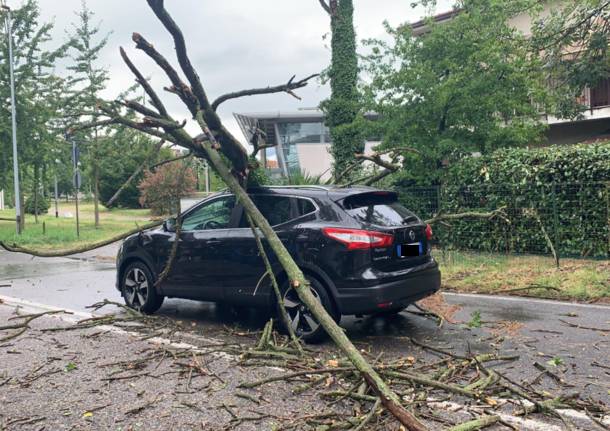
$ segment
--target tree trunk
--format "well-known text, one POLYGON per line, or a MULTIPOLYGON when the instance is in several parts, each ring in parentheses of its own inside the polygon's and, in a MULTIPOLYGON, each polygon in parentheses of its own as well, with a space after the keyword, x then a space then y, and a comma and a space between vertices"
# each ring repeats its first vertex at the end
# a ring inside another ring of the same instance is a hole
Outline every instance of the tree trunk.
MULTIPOLYGON (((25 201, 24 197, 23 188, 21 188, 20 197, 19 195, 20 201, 20 231, 23 232, 25 228, 25 201)), ((21 170, 20 173, 20 184, 23 184, 23 175, 21 170)))
MULTIPOLYGON (((428 429, 402 406, 400 399, 365 359, 322 305, 312 294, 305 276, 268 222, 258 209, 242 186, 232 174, 210 141, 205 140, 200 143, 208 159, 219 175, 228 187, 235 195, 244 208, 247 214, 261 230, 288 276, 289 282, 303 302, 337 345, 346 355, 362 375, 371 388, 380 398, 383 405, 410 431, 422 431, 428 429)), ((203 118, 203 114, 200 110, 196 115, 196 119, 209 139, 215 141, 214 137, 203 118)))
POLYGON ((96 126, 94 133, 94 139, 93 176, 93 188, 94 206, 95 228, 98 229, 100 224, 99 219, 99 175, 98 152, 98 130, 96 126))
MULTIPOLYGON (((334 160, 333 164, 332 175, 336 183, 340 174, 344 173, 353 162, 354 154, 363 153, 365 145, 364 137, 360 127, 357 123, 357 119, 360 108, 358 92, 358 58, 356 50, 356 37, 353 20, 353 0, 332 0, 326 9, 330 16, 331 22, 331 64, 329 72, 331 91, 331 97, 320 105, 326 114, 325 123, 329 128, 332 139, 331 152, 334 160)), ((360 167, 349 171, 346 179, 356 179, 359 175, 360 167)))
POLYGON ((34 166, 34 173, 33 190, 34 208, 35 224, 38 224, 38 195, 39 171, 39 167, 37 163, 34 166))

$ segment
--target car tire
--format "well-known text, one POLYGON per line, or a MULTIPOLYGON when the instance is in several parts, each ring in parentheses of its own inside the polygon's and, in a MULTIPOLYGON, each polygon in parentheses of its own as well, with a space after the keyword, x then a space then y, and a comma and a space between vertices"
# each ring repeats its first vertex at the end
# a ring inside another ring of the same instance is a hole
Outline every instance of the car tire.
POLYGON ((164 297, 158 294, 154 286, 156 279, 150 270, 143 262, 138 261, 129 264, 123 272, 120 288, 122 295, 127 306, 140 312, 147 314, 151 314, 157 311, 163 303, 164 297))
MULTIPOLYGON (((293 287, 286 280, 281 290, 284 304, 296 336, 308 343, 317 343, 322 341, 327 338, 326 332, 322 326, 317 321, 299 298, 293 287)), ((311 290, 314 295, 319 300, 335 321, 340 320, 338 314, 335 310, 331 299, 326 289, 319 281, 312 277, 306 277, 310 285, 311 290)), ((282 327, 286 333, 289 329, 285 327, 281 314, 279 301, 276 301, 276 305, 277 319, 282 323, 282 327)))

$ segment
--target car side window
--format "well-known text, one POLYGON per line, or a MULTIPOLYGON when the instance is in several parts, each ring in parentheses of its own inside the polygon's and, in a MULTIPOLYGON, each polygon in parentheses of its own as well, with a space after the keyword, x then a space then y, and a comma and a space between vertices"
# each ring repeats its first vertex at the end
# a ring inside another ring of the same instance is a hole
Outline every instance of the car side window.
POLYGON ((205 204, 194 210, 187 215, 183 221, 182 226, 183 231, 205 230, 224 229, 229 228, 233 209, 235 205, 235 196, 226 196, 205 204))
POLYGON ((308 199, 296 198, 295 200, 297 204, 297 217, 300 217, 311 213, 315 211, 317 209, 316 208, 313 203, 309 200, 308 199))
MULTIPOLYGON (((270 224, 272 226, 278 225, 289 221, 292 219, 291 212, 291 198, 284 196, 260 195, 253 195, 251 197, 257 207, 270 224)), ((247 219, 245 211, 244 210, 240 222, 240 228, 250 227, 247 219)))

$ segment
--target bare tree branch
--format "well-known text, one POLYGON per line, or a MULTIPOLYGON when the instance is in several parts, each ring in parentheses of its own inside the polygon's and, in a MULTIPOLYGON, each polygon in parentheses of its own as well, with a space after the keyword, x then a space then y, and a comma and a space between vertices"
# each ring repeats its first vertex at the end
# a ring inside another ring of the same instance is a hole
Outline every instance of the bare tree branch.
POLYGON ((250 142, 253 148, 253 150, 250 155, 250 159, 255 159, 259 152, 267 148, 271 148, 276 146, 276 143, 267 143, 266 138, 266 133, 262 130, 257 127, 253 127, 250 131, 252 135, 250 142))
POLYGON ((149 167, 150 170, 155 169, 166 164, 167 164, 182 160, 192 157, 194 155, 193 152, 189 152, 189 153, 170 159, 159 162, 149 167))
POLYGON ((19 246, 18 244, 9 245, 3 242, 0 242, 0 246, 7 251, 27 254, 38 257, 63 257, 92 250, 103 247, 123 239, 133 234, 161 225, 163 221, 157 221, 120 234, 119 234, 105 240, 92 244, 87 244, 67 250, 61 250, 41 251, 19 246))
POLYGON ((160 114, 153 110, 145 106, 134 100, 120 100, 116 102, 127 108, 145 116, 153 117, 158 118, 163 118, 160 114))
POLYGON ((193 67, 188 56, 184 37, 181 30, 170 15, 165 9, 163 0, 146 0, 155 14, 173 38, 176 50, 177 58, 182 70, 190 84, 201 108, 205 110, 210 107, 208 99, 197 73, 193 67))
POLYGON ((424 223, 429 224, 433 224, 445 221, 462 219, 467 218, 471 218, 491 220, 495 218, 500 218, 509 224, 511 223, 505 211, 506 206, 504 206, 490 212, 468 212, 453 214, 439 214, 432 218, 425 221, 424 223))
MULTIPOLYGON (((177 72, 169 63, 166 58, 155 49, 144 37, 137 33, 133 33, 133 38, 137 48, 142 50, 162 68, 172 83, 172 87, 166 89, 178 95, 194 117, 201 106, 200 102, 189 86, 183 82, 177 72)), ((208 104, 204 112, 204 117, 206 121, 214 130, 222 152, 231 161, 237 172, 240 172, 243 178, 248 170, 248 156, 245 150, 241 144, 223 125, 219 117, 211 108, 208 104)), ((191 67, 189 59, 179 59, 179 63, 185 67, 191 67)), ((186 50, 176 46, 176 50, 179 57, 186 54, 186 50)), ((178 28, 179 35, 172 34, 174 40, 180 41, 184 38, 178 28)), ((163 1, 154 1, 155 4, 159 3, 162 10, 163 1)), ((174 26, 166 26, 171 33, 174 26)), ((163 9, 162 16, 168 13, 163 9)), ((184 71, 186 76, 193 75, 184 71)), ((201 87, 201 82, 194 87, 201 87)), ((197 74, 193 72, 195 77, 198 79, 197 74)), ((149 4, 153 0, 148 0, 149 4)))
POLYGON ((337 1, 339 0, 328 0, 328 4, 325 0, 319 0, 319 2, 322 7, 328 14, 331 18, 332 18, 336 17, 337 5, 337 1))
POLYGON ((193 115, 196 113, 198 103, 189 86, 183 82, 178 73, 171 65, 164 56, 157 51, 152 44, 147 41, 141 34, 133 32, 132 39, 136 44, 136 48, 141 50, 147 54, 166 74, 172 84, 170 90, 179 96, 193 115))
POLYGON ((325 11, 326 12, 330 15, 331 15, 331 11, 330 7, 326 2, 325 0, 319 0, 319 2, 322 7, 325 11))
POLYGON ((121 46, 120 51, 121 56, 128 67, 131 71, 136 77, 136 81, 140 84, 148 95, 151 100, 153 104, 157 109, 160 115, 164 116, 168 115, 167 111, 164 105, 158 96, 149 83, 131 61, 124 50, 121 46))
POLYGON ((283 92, 287 93, 300 100, 300 99, 297 95, 293 93, 293 90, 305 87, 308 83, 308 81, 320 75, 318 74, 313 74, 298 81, 294 81, 295 76, 291 77, 289 81, 285 84, 260 88, 247 89, 226 94, 219 97, 212 103, 212 108, 215 112, 219 105, 228 100, 243 97, 257 95, 278 93, 283 92))
POLYGON ((160 150, 165 142, 164 140, 160 140, 150 153, 146 157, 142 164, 141 163, 132 174, 120 187, 114 194, 105 204, 106 208, 110 208, 119 197, 122 193, 132 182, 143 170, 149 163, 152 158, 157 155, 160 150))
POLYGON ((181 123, 176 122, 172 120, 168 120, 160 118, 154 117, 147 117, 142 118, 142 124, 148 127, 162 128, 167 131, 171 131, 184 128, 186 124, 186 119, 181 123))
POLYGON ((362 183, 369 186, 379 181, 389 175, 399 170, 402 166, 396 162, 402 153, 409 152, 421 155, 421 152, 411 147, 396 147, 374 152, 371 154, 355 154, 356 162, 350 165, 342 172, 338 176, 335 180, 335 183, 339 183, 346 175, 365 161, 371 162, 385 169, 381 172, 363 176, 340 186, 347 187, 357 184, 362 183), (382 159, 385 155, 390 155, 390 161, 382 159))

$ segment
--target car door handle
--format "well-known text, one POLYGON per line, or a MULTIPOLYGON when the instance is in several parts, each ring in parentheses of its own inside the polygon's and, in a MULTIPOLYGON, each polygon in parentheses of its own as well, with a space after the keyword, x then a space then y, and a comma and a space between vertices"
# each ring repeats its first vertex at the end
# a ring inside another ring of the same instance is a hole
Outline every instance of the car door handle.
POLYGON ((217 245, 221 243, 221 241, 217 239, 211 239, 206 241, 206 245, 217 245))

